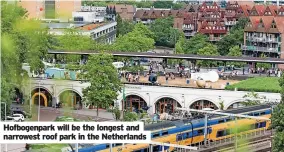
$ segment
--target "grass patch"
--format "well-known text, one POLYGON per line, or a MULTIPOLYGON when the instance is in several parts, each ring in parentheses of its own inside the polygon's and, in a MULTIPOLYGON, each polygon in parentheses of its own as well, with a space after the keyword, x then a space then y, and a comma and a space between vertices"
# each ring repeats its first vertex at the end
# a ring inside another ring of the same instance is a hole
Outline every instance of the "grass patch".
POLYGON ((46 149, 46 150, 55 152, 57 151, 61 151, 62 148, 69 147, 69 145, 67 144, 32 144, 30 145, 32 149, 36 150, 39 149, 37 150, 42 149, 46 149))
POLYGON ((246 80, 244 80, 238 83, 232 85, 226 86, 225 90, 234 90, 236 87, 238 91, 246 91, 263 92, 268 92, 279 93, 281 89, 280 85, 279 87, 279 81, 278 83, 279 78, 275 77, 258 77, 254 78, 250 78, 246 80))

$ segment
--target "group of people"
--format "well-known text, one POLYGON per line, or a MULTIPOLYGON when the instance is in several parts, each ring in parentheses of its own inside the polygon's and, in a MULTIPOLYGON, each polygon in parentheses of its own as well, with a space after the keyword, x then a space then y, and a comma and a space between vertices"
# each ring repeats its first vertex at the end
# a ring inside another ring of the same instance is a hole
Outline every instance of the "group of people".
POLYGON ((124 75, 126 80, 129 82, 139 82, 140 77, 139 73, 134 74, 129 72, 130 73, 125 73, 124 75))
POLYGON ((249 73, 254 74, 256 73, 260 75, 265 74, 269 77, 271 76, 280 77, 282 74, 283 72, 284 71, 276 68, 277 69, 272 68, 274 69, 266 69, 263 67, 260 68, 259 66, 257 69, 251 68, 249 69, 249 73))

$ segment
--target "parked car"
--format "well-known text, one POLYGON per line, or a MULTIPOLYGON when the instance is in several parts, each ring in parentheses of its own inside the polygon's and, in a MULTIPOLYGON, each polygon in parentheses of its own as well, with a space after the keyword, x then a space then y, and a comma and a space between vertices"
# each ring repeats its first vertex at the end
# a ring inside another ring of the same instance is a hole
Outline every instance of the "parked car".
POLYGON ((12 113, 15 114, 20 114, 24 116, 26 119, 27 117, 27 113, 25 111, 17 110, 13 110, 12 113))
POLYGON ((11 117, 7 116, 6 118, 7 119, 3 121, 7 122, 15 122, 15 119, 11 117))
POLYGON ((24 116, 21 114, 14 114, 11 116, 9 116, 15 120, 15 121, 20 122, 25 120, 24 116))

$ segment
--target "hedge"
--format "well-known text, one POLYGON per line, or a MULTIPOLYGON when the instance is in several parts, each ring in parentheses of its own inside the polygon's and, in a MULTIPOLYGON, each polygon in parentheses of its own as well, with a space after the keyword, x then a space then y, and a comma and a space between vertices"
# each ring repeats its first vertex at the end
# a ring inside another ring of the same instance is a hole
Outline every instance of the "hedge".
POLYGON ((275 77, 257 77, 253 78, 250 78, 246 80, 244 80, 238 83, 231 85, 226 86, 225 90, 235 90, 236 87, 238 91, 246 91, 263 92, 267 92, 280 93, 281 88, 279 85, 279 81, 278 83, 279 78, 275 77))

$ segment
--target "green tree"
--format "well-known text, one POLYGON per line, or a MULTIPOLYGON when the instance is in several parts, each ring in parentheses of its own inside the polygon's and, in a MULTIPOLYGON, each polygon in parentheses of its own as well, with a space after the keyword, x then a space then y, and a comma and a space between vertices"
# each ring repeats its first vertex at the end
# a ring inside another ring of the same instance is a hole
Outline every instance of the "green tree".
POLYGON ((87 63, 83 68, 85 78, 90 82, 90 86, 83 90, 83 100, 88 103, 93 104, 97 107, 97 116, 99 115, 99 111, 98 111, 100 107, 107 107, 113 103, 113 101, 117 99, 118 93, 121 89, 121 83, 119 78, 117 72, 116 68, 112 65, 113 61, 113 57, 110 55, 105 53, 101 53, 99 54, 90 56, 90 57, 87 63))
MULTIPOLYGON (((229 52, 227 56, 241 57, 242 55, 242 51, 239 46, 235 46, 231 48, 230 48, 229 52)), ((246 63, 240 62, 230 62, 227 64, 234 65, 236 67, 241 67, 246 63)))
MULTIPOLYGON (((271 64, 267 63, 257 63, 257 65, 256 66, 260 68, 268 69, 271 68, 271 64)), ((266 55, 265 54, 261 54, 260 58, 261 57, 262 58, 266 58, 266 55)))
POLYGON ((243 33, 244 35, 244 28, 247 23, 248 23, 248 19, 246 18, 240 18, 237 24, 233 26, 229 33, 225 36, 219 41, 217 42, 218 50, 221 56, 222 55, 227 55, 229 53, 229 49, 237 45, 239 45, 243 44, 244 39, 243 33))
POLYGON ((118 14, 116 18, 117 24, 117 36, 124 35, 130 32, 134 29, 134 25, 132 21, 122 20, 119 14, 118 14))
POLYGON ((271 120, 272 124, 272 128, 276 130, 276 132, 273 136, 273 152, 283 152, 284 140, 284 120, 283 122, 284 108, 284 75, 283 73, 279 80, 279 84, 281 88, 281 92, 280 93, 281 95, 281 99, 280 104, 276 105, 278 106, 273 109, 273 111, 271 120))
POLYGON ((155 1, 153 4, 154 7, 157 8, 172 8, 173 4, 173 2, 171 1, 155 1))
MULTIPOLYGON (((71 28, 65 30, 63 35, 59 36, 56 37, 57 41, 57 46, 54 46, 55 49, 60 50, 68 50, 72 51, 79 50, 99 50, 100 48, 99 44, 98 44, 88 36, 85 36, 81 34, 78 30, 71 28)), ((77 62, 80 60, 80 56, 78 55, 60 55, 59 54, 58 59, 64 59, 69 62, 77 62)))
MULTIPOLYGON (((209 44, 210 45, 206 46, 205 47, 198 50, 197 55, 212 56, 219 56, 219 54, 217 50, 217 47, 215 45, 209 44)), ((210 67, 217 66, 217 62, 215 61, 210 61, 204 60, 202 61, 198 61, 197 64, 204 67, 210 67)))
MULTIPOLYGON (((1 2, 1 12, 2 16, 1 21, 1 32, 2 36, 1 43, 1 52, 2 50, 1 59, 1 70, 3 71, 1 74, 1 102, 5 102, 9 106, 15 95, 14 90, 15 87, 21 89, 20 85, 24 85, 23 82, 24 82, 21 73, 23 72, 22 67, 22 63, 27 63, 31 66, 31 70, 37 71, 44 66, 41 60, 46 54, 49 47, 50 37, 48 34, 46 29, 41 28, 39 21, 26 19, 26 15, 27 11, 21 7, 14 3, 1 2)), ((7 107, 7 113, 9 114, 11 108, 7 107)), ((23 90, 20 91, 23 92, 23 90)))
POLYGON ((197 34, 190 39, 185 41, 183 48, 184 53, 187 54, 197 54, 198 50, 203 48, 207 46, 209 46, 208 40, 207 36, 206 36, 202 34, 197 34))
POLYGON ((117 38, 116 42, 114 45, 115 50, 121 51, 125 51, 140 52, 147 51, 154 48, 154 39, 151 38, 153 35, 151 31, 144 25, 140 23, 138 24, 136 24, 133 31, 117 38))
POLYGON ((166 18, 160 18, 155 20, 155 21, 150 24, 150 30, 154 33, 155 37, 155 45, 162 46, 170 47, 174 47, 175 43, 179 40, 177 39, 183 34, 178 30, 173 28, 173 17, 168 17, 166 18))
POLYGON ((175 50, 177 54, 184 54, 184 49, 186 48, 184 48, 186 41, 184 37, 182 36, 181 36, 178 41, 175 45, 175 50))

